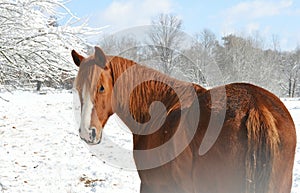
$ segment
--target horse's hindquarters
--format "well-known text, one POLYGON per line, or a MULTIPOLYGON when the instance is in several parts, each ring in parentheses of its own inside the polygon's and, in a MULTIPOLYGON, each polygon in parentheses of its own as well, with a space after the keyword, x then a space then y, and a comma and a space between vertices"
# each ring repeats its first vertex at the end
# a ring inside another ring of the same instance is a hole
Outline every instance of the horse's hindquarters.
MULTIPOLYGON (((232 84, 226 86, 227 104, 225 120, 217 140, 209 151, 201 157, 196 152, 202 141, 209 123, 210 113, 216 113, 218 117, 218 111, 211 110, 211 101, 209 91, 199 98, 201 110, 200 125, 192 145, 194 154, 193 181, 195 192, 224 193, 290 193, 291 189, 293 166, 296 142, 296 136, 294 124, 289 113, 283 104, 276 96, 261 88, 247 84, 232 84)), ((213 92, 218 93, 218 87, 213 92)))

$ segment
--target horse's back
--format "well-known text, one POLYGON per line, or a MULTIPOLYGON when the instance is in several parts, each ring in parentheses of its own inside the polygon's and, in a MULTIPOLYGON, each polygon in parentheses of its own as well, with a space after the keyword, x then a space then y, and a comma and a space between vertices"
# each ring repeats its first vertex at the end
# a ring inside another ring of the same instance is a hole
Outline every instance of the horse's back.
POLYGON ((194 150, 194 166, 193 179, 196 192, 219 192, 223 193, 228 192, 234 193, 235 192, 275 192, 286 193, 290 191, 291 185, 293 164, 296 141, 294 124, 288 111, 281 101, 273 94, 259 87, 250 84, 240 83, 235 83, 220 87, 214 88, 205 92, 199 97, 200 109, 200 122, 199 127, 192 145, 194 150), (198 154, 200 145, 203 141, 204 136, 213 139, 215 136, 205 136, 210 120, 213 115, 220 118, 220 121, 224 120, 221 131, 209 132, 214 135, 218 135, 215 143, 207 153, 201 156, 198 154), (226 105, 226 114, 222 116, 222 110, 226 105))

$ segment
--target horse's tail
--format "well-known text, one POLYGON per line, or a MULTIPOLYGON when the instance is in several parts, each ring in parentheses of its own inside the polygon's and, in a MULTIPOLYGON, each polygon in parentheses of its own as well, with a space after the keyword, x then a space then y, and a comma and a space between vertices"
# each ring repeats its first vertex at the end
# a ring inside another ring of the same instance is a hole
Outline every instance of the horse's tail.
POLYGON ((271 177, 273 170, 273 161, 276 156, 278 152, 278 147, 280 140, 278 132, 276 125, 276 120, 268 109, 263 106, 258 107, 254 107, 249 110, 248 118, 246 122, 248 142, 248 148, 246 158, 246 193, 266 193, 273 192, 269 189, 272 189, 271 184, 271 177))

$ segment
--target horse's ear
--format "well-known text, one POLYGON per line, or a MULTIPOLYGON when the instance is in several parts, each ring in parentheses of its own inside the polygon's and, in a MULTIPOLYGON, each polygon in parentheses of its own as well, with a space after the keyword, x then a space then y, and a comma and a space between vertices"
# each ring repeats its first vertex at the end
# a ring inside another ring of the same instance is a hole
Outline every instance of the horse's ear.
POLYGON ((106 62, 106 57, 104 53, 100 48, 96 46, 95 49, 95 60, 96 64, 102 68, 105 68, 106 62))
POLYGON ((79 67, 81 62, 84 58, 84 57, 80 55, 74 50, 71 51, 73 52, 71 52, 74 63, 79 67))

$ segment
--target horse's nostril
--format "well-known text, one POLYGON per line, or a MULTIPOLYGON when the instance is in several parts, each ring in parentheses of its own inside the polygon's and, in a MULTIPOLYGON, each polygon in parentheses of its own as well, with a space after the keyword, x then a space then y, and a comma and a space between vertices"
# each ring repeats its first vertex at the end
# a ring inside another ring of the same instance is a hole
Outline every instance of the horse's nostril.
POLYGON ((81 133, 81 128, 79 128, 79 133, 81 133))
POLYGON ((92 138, 96 138, 96 129, 92 129, 92 138))

